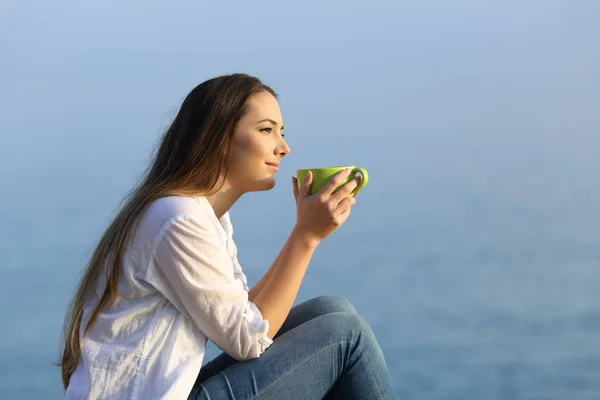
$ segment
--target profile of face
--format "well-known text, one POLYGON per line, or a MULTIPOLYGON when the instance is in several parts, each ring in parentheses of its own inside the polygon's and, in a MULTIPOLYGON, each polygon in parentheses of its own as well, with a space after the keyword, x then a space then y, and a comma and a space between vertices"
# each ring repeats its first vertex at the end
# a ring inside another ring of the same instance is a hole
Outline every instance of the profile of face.
POLYGON ((269 190, 274 187, 279 164, 283 157, 290 153, 290 148, 284 139, 283 130, 283 121, 279 105, 276 98, 267 91, 263 91, 252 95, 247 101, 249 110, 240 120, 233 135, 227 177, 227 182, 232 189, 241 193, 269 190))

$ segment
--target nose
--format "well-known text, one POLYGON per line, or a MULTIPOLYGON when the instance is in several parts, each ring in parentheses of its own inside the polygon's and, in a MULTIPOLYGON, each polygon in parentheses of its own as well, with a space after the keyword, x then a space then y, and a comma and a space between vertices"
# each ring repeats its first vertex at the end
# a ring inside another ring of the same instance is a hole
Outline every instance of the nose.
POLYGON ((291 152, 291 150, 286 141, 282 138, 276 149, 275 153, 281 157, 285 157, 287 155, 291 152))

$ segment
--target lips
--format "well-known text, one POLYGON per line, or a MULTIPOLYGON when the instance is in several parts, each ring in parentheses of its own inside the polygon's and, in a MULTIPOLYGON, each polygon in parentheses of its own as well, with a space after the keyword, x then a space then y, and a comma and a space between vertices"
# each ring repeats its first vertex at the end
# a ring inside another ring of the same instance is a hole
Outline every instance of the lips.
POLYGON ((276 171, 277 173, 278 169, 279 163, 277 162, 266 162, 265 164, 276 171))

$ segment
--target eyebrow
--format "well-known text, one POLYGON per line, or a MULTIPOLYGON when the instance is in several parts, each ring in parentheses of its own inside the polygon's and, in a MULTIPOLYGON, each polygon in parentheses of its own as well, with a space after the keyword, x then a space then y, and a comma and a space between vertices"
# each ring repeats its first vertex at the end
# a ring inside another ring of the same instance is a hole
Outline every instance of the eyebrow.
MULTIPOLYGON (((257 122, 257 124, 259 123, 266 122, 264 121, 272 123, 273 125, 277 125, 279 124, 275 121, 271 119, 267 118, 257 122)), ((281 128, 282 132, 284 130, 284 126, 282 124, 281 128)))

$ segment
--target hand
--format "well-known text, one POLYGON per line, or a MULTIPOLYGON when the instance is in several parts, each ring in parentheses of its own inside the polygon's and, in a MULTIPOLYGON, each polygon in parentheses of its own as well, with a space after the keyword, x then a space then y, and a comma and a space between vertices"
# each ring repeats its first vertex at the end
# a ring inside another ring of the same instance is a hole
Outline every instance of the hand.
POLYGON ((339 186, 342 181, 349 176, 352 171, 348 169, 340 172, 332 178, 315 194, 309 196, 309 191, 312 181, 312 172, 309 172, 298 189, 297 178, 292 178, 294 194, 297 208, 297 218, 296 229, 318 242, 322 241, 329 236, 346 221, 350 214, 351 208, 356 202, 355 198, 348 195, 357 187, 360 182, 360 177, 351 180, 334 193, 335 189, 339 186))

